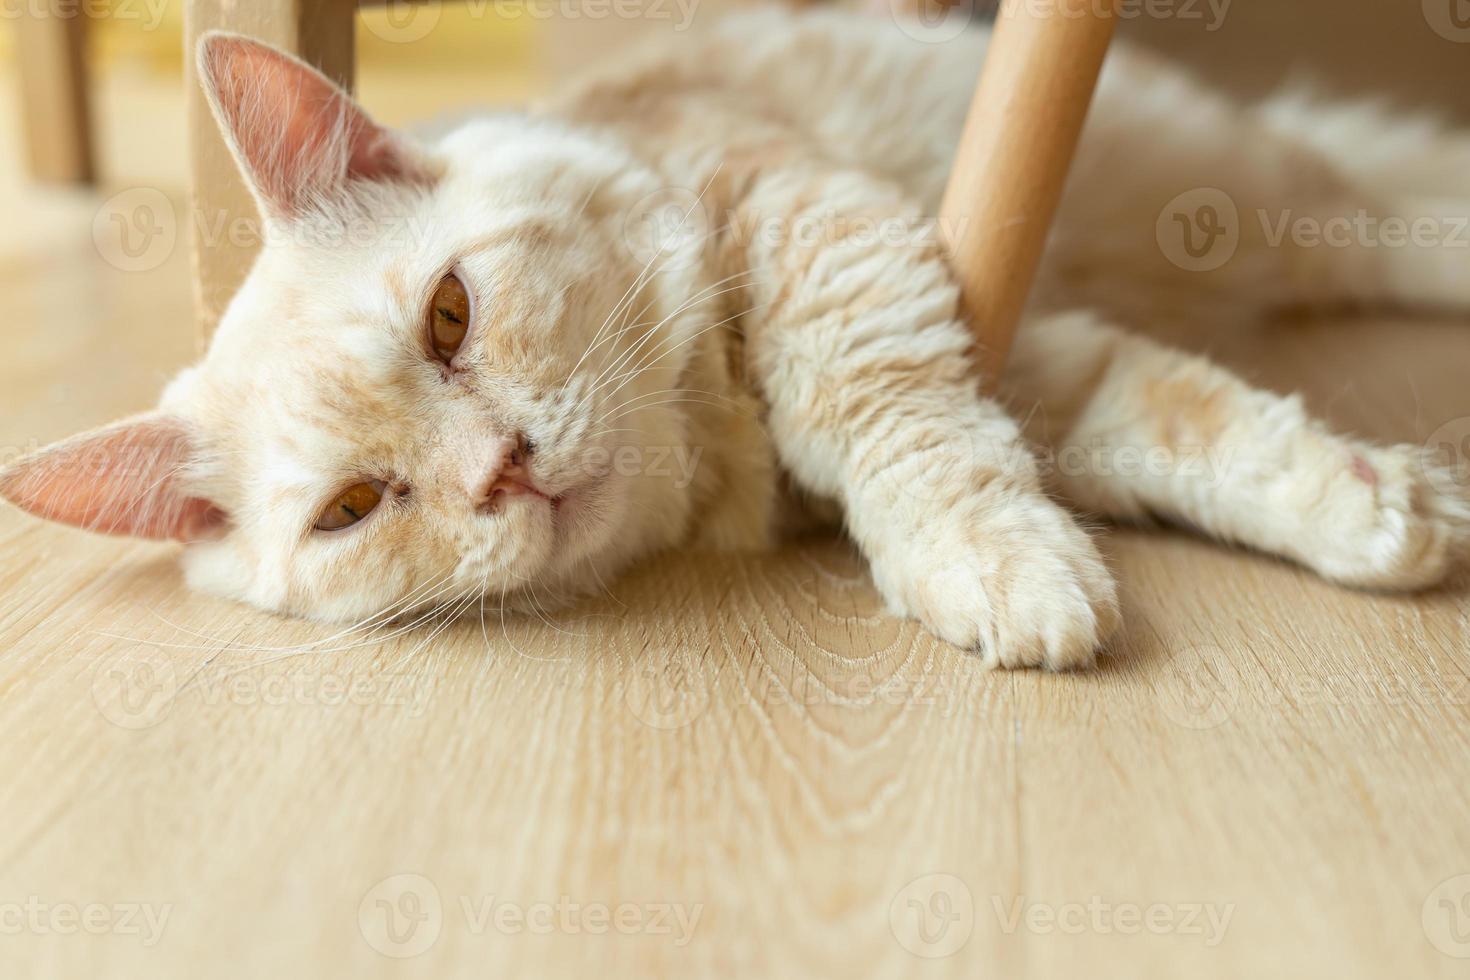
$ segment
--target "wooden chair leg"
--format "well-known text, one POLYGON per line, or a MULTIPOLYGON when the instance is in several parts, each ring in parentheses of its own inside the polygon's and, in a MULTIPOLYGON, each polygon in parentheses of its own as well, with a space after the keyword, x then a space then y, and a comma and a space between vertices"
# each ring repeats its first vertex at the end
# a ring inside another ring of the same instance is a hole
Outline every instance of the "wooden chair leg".
POLYGON ((199 37, 209 30, 222 29, 250 35, 294 54, 350 89, 354 78, 354 0, 187 0, 185 11, 185 78, 191 161, 190 217, 196 291, 197 324, 201 343, 207 341, 232 296, 242 282, 259 247, 258 215, 232 157, 219 132, 197 80, 195 54, 199 37))
POLYGON ((1044 5, 1027 0, 1003 0, 941 208, 941 226, 976 335, 979 362, 988 383, 998 378, 1028 295, 1064 185, 1116 20, 1114 5, 1093 0, 1058 0, 1044 5))
POLYGON ((78 9, 65 12, 43 10, 46 5, 30 4, 16 22, 17 52, 21 82, 22 108, 30 171, 37 180, 67 183, 83 183, 93 181, 95 173, 91 133, 85 55, 87 17, 78 9))

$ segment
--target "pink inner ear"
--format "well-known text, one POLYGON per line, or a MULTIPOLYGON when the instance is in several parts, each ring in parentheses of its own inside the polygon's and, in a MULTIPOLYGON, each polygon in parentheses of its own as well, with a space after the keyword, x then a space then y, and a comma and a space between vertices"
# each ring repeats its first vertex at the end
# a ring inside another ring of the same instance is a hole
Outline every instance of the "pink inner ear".
POLYGON ((225 514, 210 502, 191 495, 183 489, 183 470, 192 456, 191 440, 183 423, 165 416, 150 414, 69 439, 26 458, 0 472, 0 495, 36 516, 93 531, 155 539, 192 540, 208 536, 225 522, 225 514))
POLYGON ((288 216, 341 187, 349 179, 376 180, 417 180, 423 177, 419 164, 391 132, 376 125, 341 89, 315 70, 267 46, 240 36, 216 35, 206 39, 201 60, 202 75, 214 95, 216 109, 258 194, 274 212, 288 216))

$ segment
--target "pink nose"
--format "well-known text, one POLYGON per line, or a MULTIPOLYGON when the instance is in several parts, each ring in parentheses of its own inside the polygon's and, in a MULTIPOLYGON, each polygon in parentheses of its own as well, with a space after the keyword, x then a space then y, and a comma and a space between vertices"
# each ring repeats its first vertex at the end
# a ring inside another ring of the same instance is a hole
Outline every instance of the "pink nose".
POLYGON ((481 471, 481 476, 468 488, 475 507, 493 506, 503 497, 527 495, 544 496, 532 477, 530 462, 534 447, 524 434, 517 433, 514 437, 501 439, 490 451, 488 473, 481 471))

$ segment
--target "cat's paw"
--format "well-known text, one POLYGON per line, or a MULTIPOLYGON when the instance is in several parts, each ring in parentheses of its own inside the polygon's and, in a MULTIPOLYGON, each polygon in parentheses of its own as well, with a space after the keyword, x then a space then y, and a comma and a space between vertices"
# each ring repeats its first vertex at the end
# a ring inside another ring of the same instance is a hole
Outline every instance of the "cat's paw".
POLYGON ((1470 544, 1470 495, 1463 467, 1457 471, 1409 446, 1380 447, 1354 442, 1335 476, 1327 482, 1319 510, 1312 518, 1319 531, 1314 548, 1300 557, 1325 577, 1354 587, 1392 590, 1413 590, 1438 584, 1465 557, 1470 544))
POLYGON ((967 501, 918 528, 889 537, 881 554, 873 555, 874 580, 895 613, 914 617, 947 642, 978 652, 990 665, 1010 668, 1041 667, 1058 670, 1088 667, 1119 621, 1115 583, 1090 537, 1077 525, 1072 516, 1041 493, 1027 491, 998 494, 967 501))

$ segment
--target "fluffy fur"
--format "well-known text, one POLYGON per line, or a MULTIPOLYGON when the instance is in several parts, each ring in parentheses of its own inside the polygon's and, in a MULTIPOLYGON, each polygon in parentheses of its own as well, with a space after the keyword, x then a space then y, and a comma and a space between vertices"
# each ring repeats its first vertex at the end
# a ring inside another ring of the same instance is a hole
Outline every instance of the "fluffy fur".
POLYGON ((1420 588, 1442 579, 1466 542, 1470 508, 1413 448, 1375 446, 1327 431, 1294 400, 1254 389, 1208 361, 1117 326, 1175 327, 1201 318, 1241 323, 1278 304, 1363 300, 1470 308, 1470 252, 1442 248, 1302 247, 1275 241, 1248 215, 1257 208, 1322 218, 1342 213, 1424 215, 1420 194, 1466 194, 1470 139, 1358 107, 1328 109, 1288 97, 1246 108, 1203 90, 1183 73, 1121 46, 1111 55, 1034 300, 997 402, 984 396, 933 219, 988 34, 979 28, 947 44, 921 44, 884 19, 768 13, 743 16, 584 82, 528 116, 474 122, 429 145, 383 130, 310 68, 242 38, 213 34, 200 49, 205 87, 267 220, 267 245, 201 361, 170 384, 156 412, 56 446, 0 474, 0 493, 41 516, 108 531, 182 539, 191 584, 269 609, 326 620, 359 620, 484 596, 509 603, 577 595, 658 550, 692 541, 731 549, 768 546, 802 513, 835 513, 864 553, 891 608, 1002 666, 1085 666, 1118 622, 1114 583, 1073 509, 1125 520, 1161 516, 1300 562, 1337 581, 1370 588, 1420 588), (1161 244, 1158 222, 1169 200, 1196 187, 1222 191, 1243 213, 1234 257, 1208 272, 1182 269, 1161 244), (455 269, 475 297, 472 333, 450 366, 429 354, 424 323, 430 294, 455 269), (537 447, 529 466, 542 493, 485 506, 479 489, 498 472, 505 440, 523 437, 537 447), (314 518, 345 485, 381 479, 390 491, 370 517, 342 532, 313 531, 314 518))

